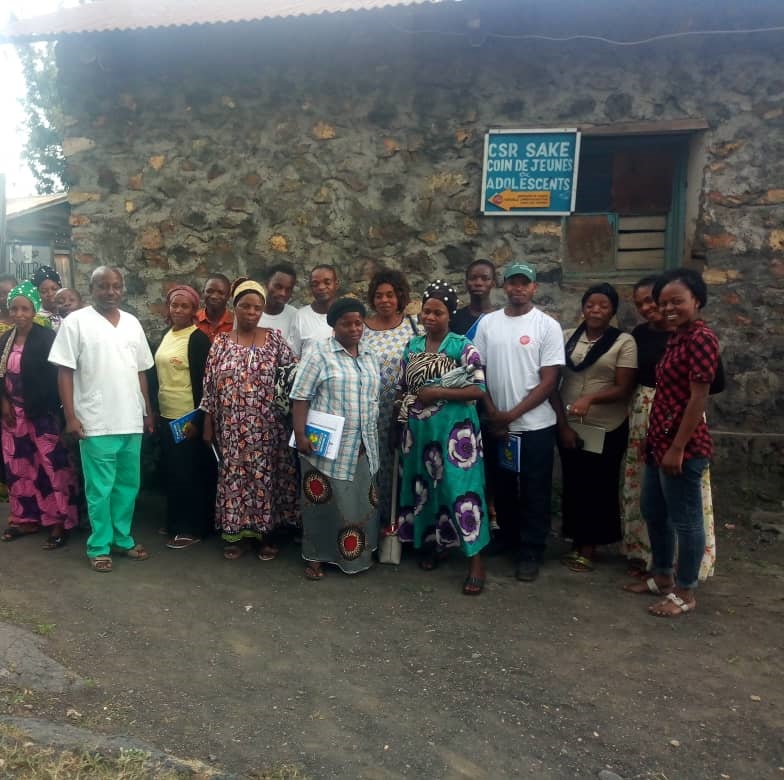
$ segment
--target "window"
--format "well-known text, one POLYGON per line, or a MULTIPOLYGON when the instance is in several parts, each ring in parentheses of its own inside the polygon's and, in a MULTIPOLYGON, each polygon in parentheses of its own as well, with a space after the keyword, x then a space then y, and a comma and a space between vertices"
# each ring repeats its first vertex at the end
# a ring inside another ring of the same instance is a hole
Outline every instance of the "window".
POLYGON ((609 273, 622 278, 680 265, 683 259, 686 181, 691 133, 637 135, 593 136, 586 130, 581 143, 575 213, 564 219, 564 273, 574 277, 609 273))

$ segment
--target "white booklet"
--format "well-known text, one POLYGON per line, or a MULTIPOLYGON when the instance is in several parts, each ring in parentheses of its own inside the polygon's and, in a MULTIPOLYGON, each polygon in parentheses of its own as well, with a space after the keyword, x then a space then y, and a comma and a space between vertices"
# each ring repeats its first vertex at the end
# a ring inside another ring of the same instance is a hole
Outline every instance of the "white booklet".
MULTIPOLYGON (((339 450, 345 421, 344 417, 310 409, 306 421, 305 431, 314 446, 314 453, 331 460, 335 460, 339 450)), ((289 441, 289 447, 296 448, 296 443, 293 431, 289 441)))
POLYGON ((604 446, 604 442, 606 430, 601 427, 582 423, 571 420, 567 423, 577 434, 582 442, 582 449, 586 452, 598 454, 602 454, 604 446))

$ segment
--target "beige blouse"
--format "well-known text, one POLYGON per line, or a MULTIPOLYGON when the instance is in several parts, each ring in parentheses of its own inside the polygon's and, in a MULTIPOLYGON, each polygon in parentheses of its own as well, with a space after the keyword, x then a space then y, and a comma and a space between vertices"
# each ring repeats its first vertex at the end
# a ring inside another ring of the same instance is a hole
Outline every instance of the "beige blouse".
MULTIPOLYGON (((568 366, 564 366, 561 393, 564 406, 571 404, 583 395, 590 395, 606 390, 615 384, 615 370, 619 367, 637 369, 637 349, 633 336, 622 332, 608 351, 592 365, 581 372, 572 371, 568 366)), ((600 426, 611 432, 623 423, 628 414, 628 399, 607 404, 592 404, 588 414, 580 420, 587 424, 600 426)), ((592 345, 584 334, 578 341, 572 354, 572 363, 579 365, 592 345)), ((569 339, 576 329, 569 329, 564 332, 565 343, 569 339)))

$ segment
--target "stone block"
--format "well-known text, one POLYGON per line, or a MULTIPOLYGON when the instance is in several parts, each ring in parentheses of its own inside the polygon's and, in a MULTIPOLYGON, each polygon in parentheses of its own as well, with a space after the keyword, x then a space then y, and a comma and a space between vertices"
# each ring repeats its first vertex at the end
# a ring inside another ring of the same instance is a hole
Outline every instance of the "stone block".
POLYGON ((764 198, 764 202, 771 204, 780 204, 784 203, 784 189, 771 189, 766 192, 764 198))
POLYGON ((149 157, 148 162, 149 165, 152 169, 157 171, 163 168, 166 162, 166 158, 165 155, 154 155, 149 157))
POLYGON ((465 217, 463 223, 463 231, 466 235, 470 236, 474 236, 479 235, 480 231, 480 227, 478 222, 474 219, 469 217, 465 217))
POLYGON ((136 211, 136 203, 132 200, 125 200, 124 206, 126 213, 131 214, 136 211))
POLYGON ((62 147, 64 156, 67 158, 92 149, 96 147, 96 142, 94 139, 85 137, 66 137, 63 141, 62 147))
POLYGON ((322 121, 320 121, 313 125, 311 132, 313 137, 317 140, 330 140, 336 138, 337 134, 335 128, 331 125, 322 121))
POLYGON ((706 284, 712 285, 725 284, 729 281, 735 281, 742 277, 738 270, 732 269, 706 268, 703 272, 703 278, 706 284))
POLYGON ((401 149, 399 142, 393 138, 383 138, 383 150, 381 153, 381 157, 390 157, 399 152, 401 149))
POLYGON ((280 253, 287 253, 289 250, 287 238, 281 234, 273 234, 269 240, 269 246, 272 251, 280 253))
POLYGON ((72 206, 81 204, 87 202, 100 200, 100 193, 82 191, 72 190, 68 194, 68 203, 72 206))
POLYGON ((716 157, 724 159, 728 157, 744 147, 746 143, 744 140, 734 141, 721 143, 714 146, 710 149, 711 154, 716 157))
POLYGON ((730 233, 724 232, 720 233, 712 234, 705 234, 703 237, 703 241, 706 247, 710 249, 730 249, 736 244, 736 237, 730 233))
POLYGON ((96 264, 96 260, 94 255, 90 253, 76 253, 75 258, 76 262, 81 265, 91 266, 96 264))
POLYGON ((548 222, 539 222, 535 223, 529 227, 528 232, 533 235, 548 236, 560 238, 562 231, 560 221, 552 221, 548 222))
POLYGON ((771 230, 768 241, 772 250, 779 252, 784 251, 784 229, 771 230))
POLYGON ((128 189, 135 190, 142 190, 144 185, 144 177, 142 172, 135 174, 131 175, 128 179, 128 184, 127 182, 128 189))
POLYGON ((156 250, 161 249, 164 245, 164 239, 160 229, 157 227, 148 227, 142 231, 140 238, 140 244, 144 250, 156 250))
POLYGON ((87 225, 91 223, 90 217, 85 214, 78 214, 72 213, 69 218, 69 224, 73 227, 83 226, 87 225))

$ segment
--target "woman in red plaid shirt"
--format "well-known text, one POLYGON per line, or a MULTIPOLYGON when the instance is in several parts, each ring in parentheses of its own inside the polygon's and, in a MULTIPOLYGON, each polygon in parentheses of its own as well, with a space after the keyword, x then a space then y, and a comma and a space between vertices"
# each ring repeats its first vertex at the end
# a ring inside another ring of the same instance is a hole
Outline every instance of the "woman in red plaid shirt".
POLYGON ((702 510, 701 479, 713 453, 713 444, 705 419, 706 401, 719 364, 719 344, 716 336, 701 318, 701 312, 707 302, 707 286, 698 272, 681 268, 665 272, 653 286, 653 296, 672 335, 656 370, 656 392, 651 412, 646 444, 647 456, 642 488, 641 507, 649 532, 653 560, 651 577, 645 581, 626 585, 630 592, 662 594, 666 598, 648 608, 651 614, 662 617, 678 616, 694 609, 696 605, 694 593, 705 545, 705 535, 702 510), (677 539, 678 555, 677 573, 674 566, 677 539))

